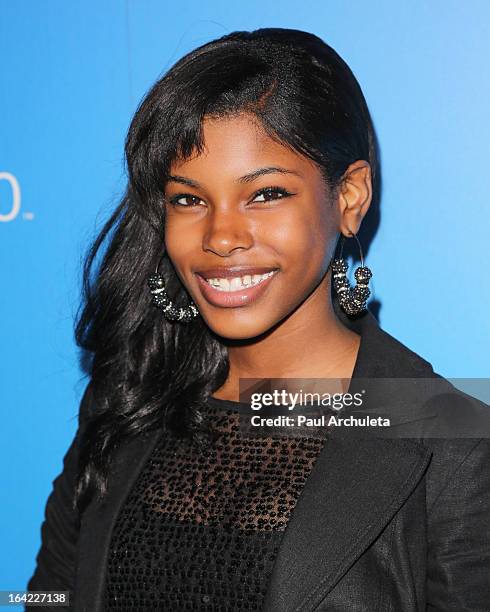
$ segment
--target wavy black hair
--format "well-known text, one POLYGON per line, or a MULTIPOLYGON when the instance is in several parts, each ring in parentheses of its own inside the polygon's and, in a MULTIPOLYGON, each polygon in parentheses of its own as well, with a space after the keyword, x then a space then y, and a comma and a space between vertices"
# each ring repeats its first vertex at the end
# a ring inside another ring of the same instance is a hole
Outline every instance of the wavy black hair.
POLYGON ((89 356, 87 370, 94 407, 81 435, 76 503, 82 510, 94 495, 104 496, 110 459, 116 447, 128 439, 149 430, 164 427, 203 444, 210 438, 202 406, 209 396, 225 382, 229 367, 226 347, 199 317, 189 324, 170 323, 150 303, 151 296, 146 283, 158 264, 177 307, 187 305, 189 297, 164 250, 164 189, 171 162, 203 150, 202 124, 204 117, 224 117, 243 112, 252 113, 270 137, 316 162, 330 188, 337 188, 349 164, 360 159, 370 162, 374 201, 378 199, 378 156, 374 129, 363 93, 350 68, 330 46, 313 34, 294 29, 266 28, 253 31, 235 31, 201 46, 182 57, 152 87, 141 102, 130 125, 125 144, 128 181, 124 197, 90 247, 83 266, 83 299, 76 317, 75 337, 78 345, 89 356))

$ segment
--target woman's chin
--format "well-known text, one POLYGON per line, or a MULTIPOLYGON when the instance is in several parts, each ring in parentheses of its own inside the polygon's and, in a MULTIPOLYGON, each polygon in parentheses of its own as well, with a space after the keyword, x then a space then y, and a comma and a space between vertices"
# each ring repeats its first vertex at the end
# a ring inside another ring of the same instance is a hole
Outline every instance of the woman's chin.
POLYGON ((260 318, 256 316, 244 317, 245 316, 236 317, 227 317, 229 321, 217 320, 222 317, 209 317, 205 322, 213 332, 225 340, 251 340, 260 336, 268 332, 273 327, 275 320, 271 322, 260 318))

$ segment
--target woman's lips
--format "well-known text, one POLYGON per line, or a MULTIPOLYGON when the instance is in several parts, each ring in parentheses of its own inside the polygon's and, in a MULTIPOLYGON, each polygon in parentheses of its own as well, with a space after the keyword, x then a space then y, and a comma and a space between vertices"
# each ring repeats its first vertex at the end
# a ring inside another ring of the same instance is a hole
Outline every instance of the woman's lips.
POLYGON ((210 284, 200 275, 196 274, 199 286, 204 297, 209 303, 215 306, 229 308, 234 307, 245 306, 257 300, 265 291, 277 274, 277 269, 272 275, 253 286, 244 289, 232 291, 225 291, 214 287, 210 284))

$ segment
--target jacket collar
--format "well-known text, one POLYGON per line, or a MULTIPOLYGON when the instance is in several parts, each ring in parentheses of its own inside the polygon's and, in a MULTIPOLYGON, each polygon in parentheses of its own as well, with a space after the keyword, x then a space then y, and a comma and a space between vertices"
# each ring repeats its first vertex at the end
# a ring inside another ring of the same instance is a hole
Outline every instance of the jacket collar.
POLYGON ((366 309, 362 314, 355 317, 350 317, 343 312, 335 296, 332 300, 334 312, 344 325, 361 336, 359 350, 353 373, 353 378, 374 378, 429 377, 434 375, 432 365, 381 328, 377 320, 370 310, 366 309))
MULTIPOLYGON (((315 610, 320 601, 328 594, 352 564, 375 539, 414 489, 427 468, 432 454, 427 448, 411 440, 361 439, 352 440, 333 435, 323 447, 289 520, 274 567, 265 601, 265 612, 309 612, 315 610)), ((103 608, 104 581, 111 535, 119 511, 159 438, 160 432, 150 432, 127 444, 114 459, 108 494, 102 503, 91 503, 82 518, 79 542, 79 556, 75 592, 75 612, 100 612, 103 608)), ((334 299, 335 312, 344 323, 362 336, 353 377, 426 375, 432 370, 430 365, 381 329, 370 311, 355 319, 349 319, 341 310, 334 299)))

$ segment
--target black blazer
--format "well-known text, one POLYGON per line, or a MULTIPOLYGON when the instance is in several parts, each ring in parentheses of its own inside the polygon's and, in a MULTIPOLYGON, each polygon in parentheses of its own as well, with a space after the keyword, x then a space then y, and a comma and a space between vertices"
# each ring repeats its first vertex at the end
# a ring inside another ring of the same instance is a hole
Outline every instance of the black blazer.
MULTIPOLYGON (((431 434, 456 404, 464 407, 465 424, 489 414, 487 405, 459 392, 433 370, 431 365, 383 330, 369 311, 356 321, 349 320, 334 302, 337 313, 344 323, 362 335, 355 371, 356 377, 433 378, 446 385, 448 393, 429 403, 394 391, 387 404, 402 426, 428 422, 430 435, 415 433, 413 438, 387 439, 359 439, 333 431, 318 458, 289 521, 273 570, 265 602, 264 612, 411 612, 428 610, 463 612, 490 611, 490 452, 487 434, 478 432, 471 437, 447 439, 431 434)), ((121 506, 158 439, 158 431, 142 435, 118 450, 112 469, 108 495, 103 502, 92 502, 80 518, 71 508, 77 462, 77 434, 65 457, 63 469, 48 500, 37 566, 28 586, 29 590, 70 590, 73 608, 77 612, 101 612, 105 570, 112 529, 121 506)), ((88 384, 80 409, 80 426, 91 409, 91 392, 88 384)))

